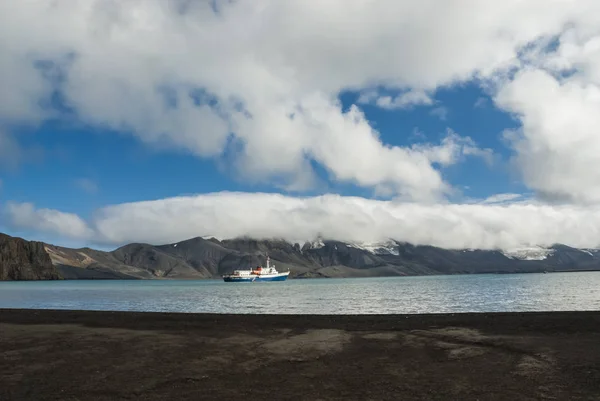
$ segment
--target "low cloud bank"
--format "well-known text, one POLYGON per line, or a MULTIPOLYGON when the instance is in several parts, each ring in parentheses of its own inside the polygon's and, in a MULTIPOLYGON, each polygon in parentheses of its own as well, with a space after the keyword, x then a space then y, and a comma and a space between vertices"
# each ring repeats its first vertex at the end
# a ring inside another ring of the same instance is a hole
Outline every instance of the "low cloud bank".
POLYGON ((589 248, 598 247, 600 240, 600 207, 588 207, 568 205, 550 205, 527 201, 496 203, 487 202, 464 204, 425 204, 372 200, 364 198, 327 195, 312 197, 292 197, 279 194, 221 192, 216 193, 113 205, 98 209, 88 222, 75 214, 45 209, 37 209, 31 204, 8 203, 4 209, 4 218, 14 229, 25 229, 61 237, 115 246, 133 242, 143 242, 155 244, 171 243, 194 237, 211 235, 220 238, 247 236, 259 238, 280 238, 301 242, 319 237, 354 242, 373 242, 391 238, 416 244, 425 244, 449 248, 512 249, 527 246, 561 243, 577 247, 589 248))

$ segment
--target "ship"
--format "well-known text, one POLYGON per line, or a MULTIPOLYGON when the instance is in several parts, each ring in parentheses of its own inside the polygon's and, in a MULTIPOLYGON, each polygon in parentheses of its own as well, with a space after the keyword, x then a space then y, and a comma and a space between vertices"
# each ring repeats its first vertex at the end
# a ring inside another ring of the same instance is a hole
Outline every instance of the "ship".
POLYGON ((230 274, 226 274, 222 276, 225 282, 245 282, 278 281, 285 281, 289 275, 291 271, 283 272, 279 272, 275 269, 275 265, 270 265, 270 259, 267 255, 266 263, 266 267, 258 266, 255 268, 248 270, 235 270, 230 274))

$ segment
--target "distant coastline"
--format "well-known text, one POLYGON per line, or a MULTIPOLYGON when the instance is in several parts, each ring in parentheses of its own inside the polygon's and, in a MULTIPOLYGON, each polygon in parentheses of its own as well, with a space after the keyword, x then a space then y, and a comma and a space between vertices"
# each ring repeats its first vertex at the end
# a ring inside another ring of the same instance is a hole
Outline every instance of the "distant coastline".
POLYGON ((544 273, 600 270, 600 251, 574 248, 558 244, 548 248, 528 248, 520 251, 506 252, 495 250, 452 250, 428 246, 418 246, 391 240, 381 244, 362 245, 326 240, 294 244, 281 240, 261 240, 246 238, 225 240, 207 239, 199 237, 173 244, 158 245, 142 244, 129 244, 109 252, 87 248, 72 249, 0 234, 0 280, 57 280, 166 279, 214 279, 240 268, 245 269, 263 264, 268 254, 278 269, 291 271, 290 279, 315 278, 350 278, 473 274, 544 273))

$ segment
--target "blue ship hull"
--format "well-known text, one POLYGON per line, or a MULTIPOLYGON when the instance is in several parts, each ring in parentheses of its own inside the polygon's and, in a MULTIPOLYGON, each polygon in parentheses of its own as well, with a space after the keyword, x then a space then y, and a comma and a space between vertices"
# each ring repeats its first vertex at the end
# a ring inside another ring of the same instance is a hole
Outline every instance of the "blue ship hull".
POLYGON ((286 275, 280 275, 282 276, 268 277, 257 277, 259 276, 251 277, 223 277, 224 281, 227 282, 250 282, 273 281, 284 281, 286 280, 288 276, 286 275))

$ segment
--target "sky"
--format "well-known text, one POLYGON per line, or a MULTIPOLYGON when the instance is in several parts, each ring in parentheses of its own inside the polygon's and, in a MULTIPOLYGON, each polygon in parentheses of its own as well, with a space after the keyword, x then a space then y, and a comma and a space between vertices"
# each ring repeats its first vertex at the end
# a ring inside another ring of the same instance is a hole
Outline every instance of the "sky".
POLYGON ((66 246, 111 249, 130 242, 171 243, 198 236, 280 238, 298 242, 322 238, 361 242, 392 240, 454 248, 510 249, 558 243, 589 248, 600 246, 600 39, 600 2, 593 0, 421 0, 170 0, 9 0, 0 3, 0 232, 66 246))

